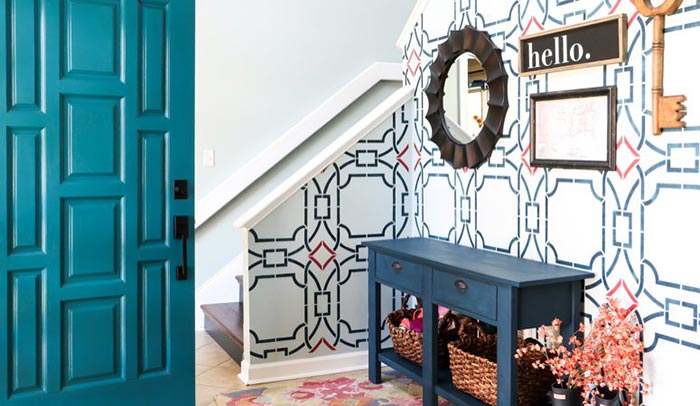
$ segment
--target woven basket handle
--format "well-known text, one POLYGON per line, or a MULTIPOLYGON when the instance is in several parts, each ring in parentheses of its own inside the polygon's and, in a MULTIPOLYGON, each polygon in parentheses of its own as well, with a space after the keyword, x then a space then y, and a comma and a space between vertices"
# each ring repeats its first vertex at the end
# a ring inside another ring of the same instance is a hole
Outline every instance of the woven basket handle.
POLYGON ((449 327, 452 322, 456 322, 454 323, 457 324, 457 320, 455 315, 452 313, 451 309, 448 309, 447 313, 441 318, 438 319, 438 331, 440 331, 444 328, 445 330, 449 330, 449 327))
POLYGON ((472 319, 467 317, 465 318, 459 323, 458 336, 471 336, 470 332, 467 330, 468 328, 477 330, 479 336, 485 336, 486 334, 481 324, 472 319))

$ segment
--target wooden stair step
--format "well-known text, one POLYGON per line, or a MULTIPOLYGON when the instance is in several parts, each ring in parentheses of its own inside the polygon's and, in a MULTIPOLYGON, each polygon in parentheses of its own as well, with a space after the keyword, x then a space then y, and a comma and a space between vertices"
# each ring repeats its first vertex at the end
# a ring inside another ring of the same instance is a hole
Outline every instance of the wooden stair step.
POLYGON ((217 342, 229 355, 233 359, 240 364, 242 359, 243 347, 243 304, 239 302, 235 303, 229 303, 209 304, 200 306, 205 316, 205 329, 215 342, 217 342))

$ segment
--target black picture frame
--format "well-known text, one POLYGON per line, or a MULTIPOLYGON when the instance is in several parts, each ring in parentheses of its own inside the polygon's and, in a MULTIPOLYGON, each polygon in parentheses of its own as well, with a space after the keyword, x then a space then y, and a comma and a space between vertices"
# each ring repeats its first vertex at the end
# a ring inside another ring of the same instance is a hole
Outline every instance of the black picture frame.
POLYGON ((600 170, 613 172, 616 168, 616 126, 617 92, 616 86, 601 87, 532 94, 530 98, 530 163, 531 167, 600 170), (566 110, 566 115, 556 116, 557 110, 566 110), (574 125, 581 122, 581 126, 574 125))

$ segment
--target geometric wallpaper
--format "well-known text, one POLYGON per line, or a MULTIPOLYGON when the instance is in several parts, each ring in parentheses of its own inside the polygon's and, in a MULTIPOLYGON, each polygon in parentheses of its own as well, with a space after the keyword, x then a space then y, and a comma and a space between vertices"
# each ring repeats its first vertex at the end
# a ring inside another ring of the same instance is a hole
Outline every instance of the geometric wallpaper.
POLYGON ((502 0, 437 0, 430 2, 404 46, 405 82, 416 89, 413 119, 414 147, 417 151, 413 190, 417 193, 418 215, 413 219, 415 234, 491 251, 592 271, 597 276, 587 281, 584 311, 588 320, 608 294, 620 299, 645 326, 645 370, 653 391, 645 399, 646 405, 688 404, 687 392, 693 385, 688 365, 700 366, 700 246, 697 239, 700 228, 700 82, 697 71, 700 61, 696 51, 700 37, 700 0, 686 0, 676 14, 666 18, 665 95, 685 94, 688 98, 685 130, 666 130, 661 137, 652 136, 650 104, 652 23, 638 13, 630 0, 502 0), (503 136, 489 160, 477 170, 456 171, 442 161, 437 146, 430 141, 430 127, 424 117, 428 102, 421 89, 428 85, 431 61, 451 30, 459 30, 467 24, 489 32, 493 41, 503 50, 502 56, 509 74, 509 109, 503 136), (573 170, 533 168, 529 164, 529 94, 609 85, 617 85, 617 167, 615 171, 573 170), (628 14, 628 63, 518 78, 518 38, 523 35, 622 13, 628 14))
MULTIPOLYGON (((410 218, 409 209, 411 182, 409 176, 410 119, 406 114, 411 111, 402 107, 291 197, 272 213, 249 231, 249 299, 252 313, 250 323, 251 363, 286 360, 354 351, 359 348, 366 349, 367 335, 367 249, 359 246, 362 242, 374 239, 389 239, 409 236, 410 218)), ((387 313, 398 300, 395 292, 387 291, 385 307, 387 313)))
MULTIPOLYGON (((586 281, 584 312, 588 321, 608 295, 620 299, 644 325, 645 374, 652 387, 643 404, 654 406, 686 404, 700 361, 700 138, 700 90, 698 44, 700 40, 700 0, 686 0, 676 14, 666 18, 665 91, 667 95, 686 94, 688 113, 685 130, 666 130, 658 137, 651 135, 651 20, 639 15, 630 0, 432 0, 418 19, 403 48, 404 83, 415 88, 415 98, 250 231, 249 262, 251 314, 251 362, 257 363, 366 349, 367 309, 366 286, 366 252, 358 244, 369 239, 422 236, 491 251, 595 272, 596 277, 586 281), (477 169, 455 170, 441 160, 438 148, 431 141, 423 88, 428 85, 430 65, 439 44, 453 31, 468 25, 487 31, 500 49, 509 76, 508 87, 510 103, 503 134, 489 160, 477 169), (617 86, 617 166, 615 171, 544 169, 529 166, 529 94, 610 85, 617 86), (623 13, 628 15, 628 62, 533 76, 517 77, 518 38, 523 35, 623 13)), ((394 291, 385 305, 387 313, 400 294, 394 291)))

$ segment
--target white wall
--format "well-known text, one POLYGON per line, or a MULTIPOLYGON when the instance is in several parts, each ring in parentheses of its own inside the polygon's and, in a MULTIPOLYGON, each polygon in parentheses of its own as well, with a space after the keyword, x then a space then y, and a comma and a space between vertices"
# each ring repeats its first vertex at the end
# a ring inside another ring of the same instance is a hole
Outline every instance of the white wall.
POLYGON ((508 73, 509 107, 504 134, 489 161, 477 170, 455 171, 441 160, 436 146, 429 140, 430 128, 424 117, 428 107, 425 96, 416 102, 414 143, 420 146, 421 160, 413 177, 420 208, 415 220, 418 234, 468 246, 591 271, 596 274, 586 285, 585 312, 588 319, 596 313, 597 305, 611 295, 633 310, 633 316, 644 324, 645 370, 652 393, 644 398, 645 406, 698 405, 692 383, 700 361, 700 281, 697 231, 700 227, 700 84, 697 75, 697 42, 700 37, 700 3, 696 0, 685 0, 678 13, 666 19, 665 90, 667 95, 684 94, 688 97, 687 128, 683 131, 667 131, 657 138, 651 134, 651 21, 638 15, 631 1, 601 1, 595 0, 531 2, 512 0, 432 0, 403 43, 408 79, 419 95, 428 83, 429 68, 437 49, 451 30, 470 24, 488 32, 501 49, 508 73), (607 171, 530 168, 528 151, 530 143, 529 95, 533 93, 617 85, 617 171, 607 171), (518 39, 522 35, 622 13, 629 16, 629 60, 625 63, 526 77, 518 77, 518 39))

